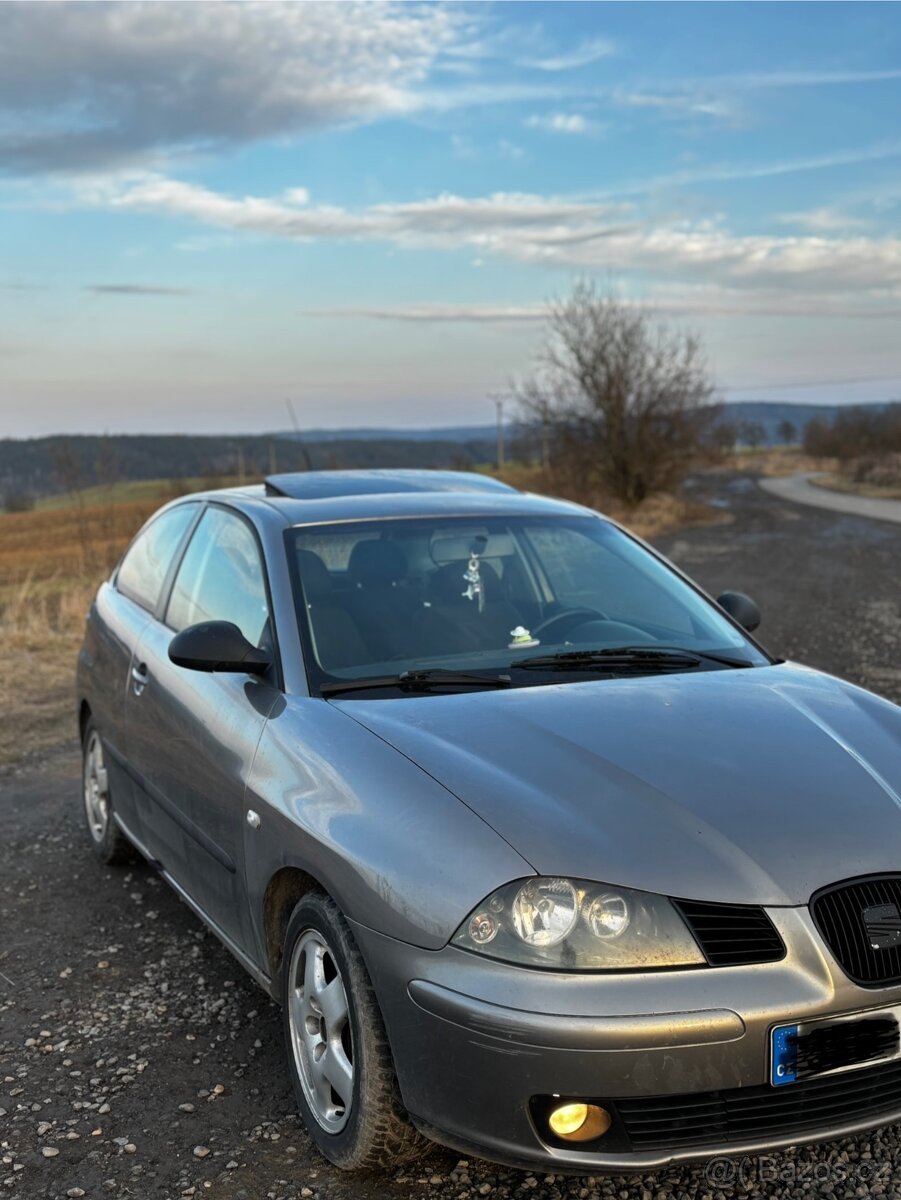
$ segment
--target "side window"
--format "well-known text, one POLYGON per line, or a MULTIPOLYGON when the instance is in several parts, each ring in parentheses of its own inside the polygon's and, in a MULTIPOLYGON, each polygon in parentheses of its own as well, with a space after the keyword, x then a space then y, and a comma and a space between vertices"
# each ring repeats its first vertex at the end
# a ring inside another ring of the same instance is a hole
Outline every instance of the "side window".
POLYGON ((176 575, 166 614, 166 624, 177 632, 200 621, 219 620, 235 623, 253 646, 260 646, 267 632, 269 617, 263 568, 257 543, 246 523, 241 518, 220 508, 210 507, 204 514, 193 536, 176 575))
POLYGON ((150 611, 155 610, 166 575, 185 534, 197 511, 196 504, 188 503, 172 509, 158 517, 141 533, 128 550, 120 565, 116 578, 116 589, 150 611))

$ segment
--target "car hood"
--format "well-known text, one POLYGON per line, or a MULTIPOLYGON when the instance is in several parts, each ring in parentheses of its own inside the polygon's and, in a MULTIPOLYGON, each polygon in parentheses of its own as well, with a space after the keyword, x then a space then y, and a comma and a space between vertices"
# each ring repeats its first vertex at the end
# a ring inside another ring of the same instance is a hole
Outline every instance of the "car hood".
MULTIPOLYGON (((345 712, 434 777, 483 818, 541 874, 586 878, 690 899, 797 906, 823 885, 866 873, 901 870, 901 708, 839 680, 794 664, 757 668, 586 682, 479 693, 340 702, 345 712)), ((456 845, 447 853, 465 855, 467 848, 456 845)))

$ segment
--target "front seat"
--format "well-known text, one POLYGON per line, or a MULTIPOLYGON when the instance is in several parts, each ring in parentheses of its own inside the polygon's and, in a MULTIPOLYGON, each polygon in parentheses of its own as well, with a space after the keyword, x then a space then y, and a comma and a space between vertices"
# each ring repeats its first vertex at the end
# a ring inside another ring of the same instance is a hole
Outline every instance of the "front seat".
POLYGON ((354 546, 349 559, 347 573, 351 588, 347 596, 348 607, 374 659, 378 661, 410 657, 415 650, 410 641, 411 624, 418 605, 416 598, 405 584, 408 573, 406 557, 397 542, 379 539, 360 541, 354 546))
POLYGON ((467 561, 455 561, 439 568, 430 576, 427 587, 427 603, 415 624, 423 655, 429 656, 506 648, 510 644, 512 630, 522 622, 519 612, 504 596, 499 577, 492 565, 484 561, 480 563, 480 573, 484 594, 484 605, 480 612, 477 600, 470 600, 465 594, 467 561))
POLYGON ((323 560, 314 552, 300 548, 297 552, 297 563, 307 608, 314 645, 320 664, 327 671, 366 664, 369 659, 368 651, 352 616, 335 599, 331 577, 323 560))

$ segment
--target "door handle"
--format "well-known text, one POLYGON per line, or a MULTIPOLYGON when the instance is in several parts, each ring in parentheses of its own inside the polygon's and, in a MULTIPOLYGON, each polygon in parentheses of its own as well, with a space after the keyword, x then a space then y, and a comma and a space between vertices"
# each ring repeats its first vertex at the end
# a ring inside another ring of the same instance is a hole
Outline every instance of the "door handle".
POLYGON ((140 697, 149 679, 149 673, 146 663, 141 663, 132 667, 131 674, 134 694, 140 697))

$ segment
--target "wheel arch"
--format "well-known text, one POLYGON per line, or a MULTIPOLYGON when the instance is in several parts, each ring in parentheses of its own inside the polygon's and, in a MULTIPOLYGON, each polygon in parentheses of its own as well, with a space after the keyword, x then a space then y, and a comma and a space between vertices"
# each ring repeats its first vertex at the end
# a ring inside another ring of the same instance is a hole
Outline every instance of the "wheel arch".
POLYGON ((291 915, 302 898, 313 891, 330 895, 327 889, 311 874, 296 865, 281 866, 268 881, 263 898, 263 926, 266 960, 271 980, 276 980, 281 969, 285 935, 291 915))
POLYGON ((87 700, 82 698, 79 704, 78 711, 78 718, 79 740, 83 743, 84 737, 88 722, 92 716, 92 710, 87 700))

